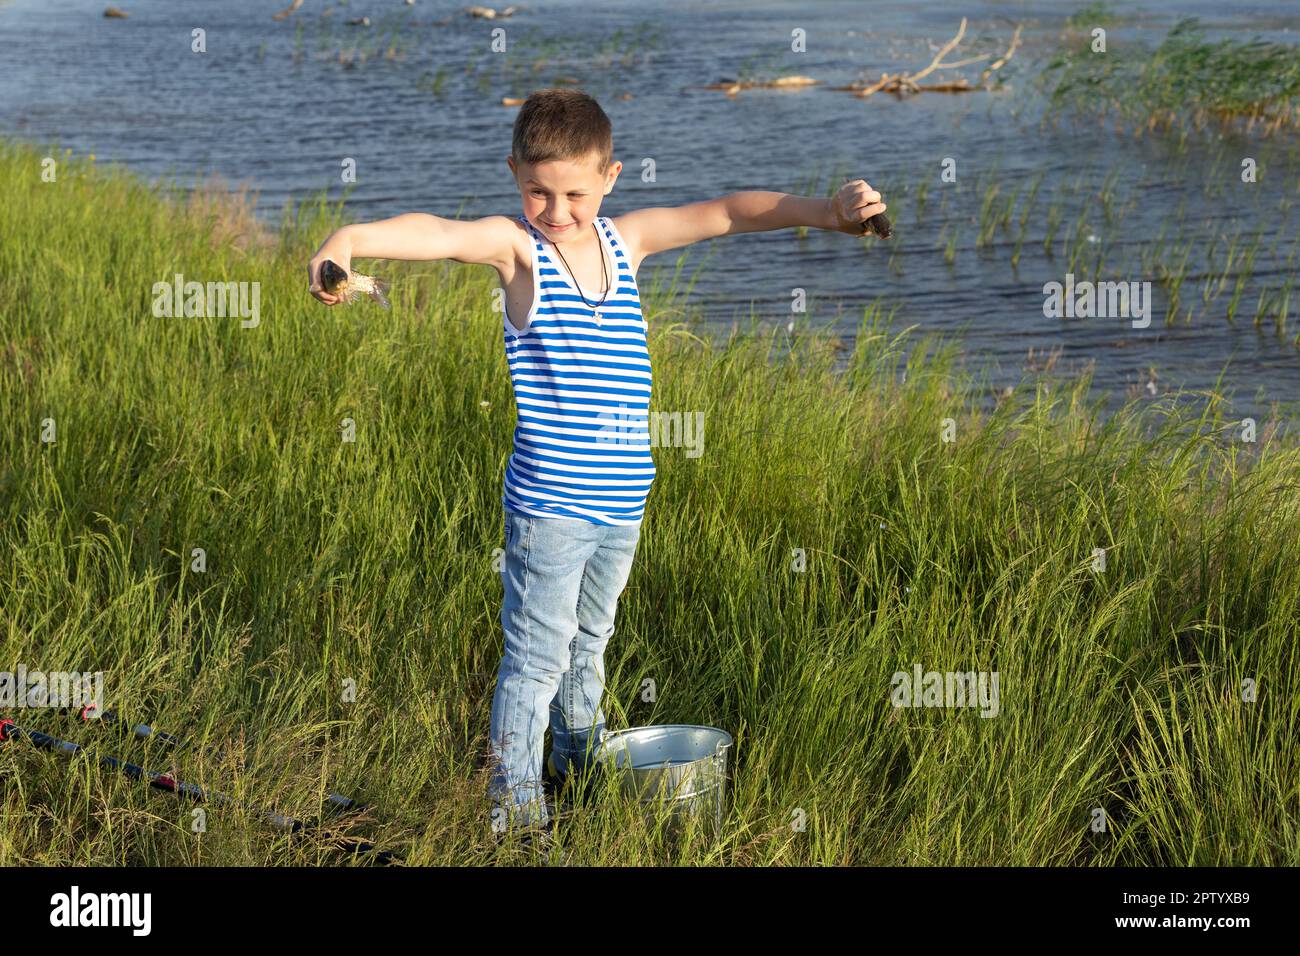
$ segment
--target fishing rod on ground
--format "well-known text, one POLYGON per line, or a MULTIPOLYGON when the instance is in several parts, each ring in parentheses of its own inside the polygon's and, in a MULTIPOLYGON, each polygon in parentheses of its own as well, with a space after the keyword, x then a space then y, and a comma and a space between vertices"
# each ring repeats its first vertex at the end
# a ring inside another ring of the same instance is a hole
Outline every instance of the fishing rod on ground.
POLYGON ((25 738, 38 748, 58 753, 71 758, 81 754, 95 758, 101 766, 137 780, 144 780, 152 787, 201 803, 249 810, 274 828, 293 834, 317 835, 329 841, 337 848, 357 854, 373 854, 374 858, 386 864, 402 858, 393 851, 387 850, 361 839, 324 830, 317 825, 240 802, 225 794, 209 791, 159 772, 150 770, 109 755, 98 753, 91 748, 20 726, 12 720, 0 718, 0 744, 19 737, 25 738))
MULTIPOLYGON (((169 733, 157 730, 145 724, 133 724, 110 709, 97 713, 94 704, 79 708, 60 708, 60 713, 75 714, 84 722, 111 726, 123 732, 129 732, 139 739, 160 741, 177 750, 184 750, 215 757, 225 756, 215 747, 199 748, 169 733)), ((331 812, 340 813, 358 813, 368 809, 370 805, 331 792, 325 797, 331 812)))

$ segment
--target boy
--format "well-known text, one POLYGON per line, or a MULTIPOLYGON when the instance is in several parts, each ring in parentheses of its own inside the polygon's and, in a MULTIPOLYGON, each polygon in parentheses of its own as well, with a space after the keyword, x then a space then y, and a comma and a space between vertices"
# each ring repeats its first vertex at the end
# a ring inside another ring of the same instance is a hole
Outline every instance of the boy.
POLYGON ((864 221, 888 208, 862 179, 847 183, 829 200, 750 190, 684 206, 644 208, 612 219, 598 215, 602 197, 611 192, 622 165, 612 160, 611 122, 593 98, 575 89, 546 89, 529 95, 515 120, 509 167, 522 198, 523 216, 459 221, 418 213, 343 227, 326 240, 308 265, 311 293, 331 306, 340 300, 320 289, 319 268, 327 258, 349 272, 352 257, 418 260, 450 259, 493 266, 504 291, 503 331, 518 417, 502 500, 505 517, 502 624, 505 644, 492 707, 490 733, 494 772, 489 792, 504 817, 545 828, 550 820, 541 785, 543 736, 549 719, 553 745, 549 765, 555 778, 586 770, 605 724, 600 705, 604 679, 603 652, 614 631, 615 610, 630 571, 654 474, 647 423, 652 371, 635 276, 643 257, 723 235, 804 226, 860 235, 864 221))

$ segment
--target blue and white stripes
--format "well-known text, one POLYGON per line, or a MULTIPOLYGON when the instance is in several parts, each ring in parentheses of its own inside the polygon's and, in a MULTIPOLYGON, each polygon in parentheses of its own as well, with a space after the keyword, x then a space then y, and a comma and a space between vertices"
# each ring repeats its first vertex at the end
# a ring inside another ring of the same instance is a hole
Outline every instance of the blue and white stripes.
MULTIPOLYGON (((504 509, 536 517, 571 517, 606 525, 633 524, 641 519, 656 469, 651 454, 647 415, 652 384, 651 367, 638 291, 622 239, 607 216, 596 219, 603 250, 611 263, 611 290, 597 309, 585 303, 545 239, 520 215, 533 240, 534 303, 521 332, 504 316, 505 345, 518 413, 513 452, 507 464, 503 500, 504 509)), ((588 301, 600 299, 599 290, 586 290, 588 301)))

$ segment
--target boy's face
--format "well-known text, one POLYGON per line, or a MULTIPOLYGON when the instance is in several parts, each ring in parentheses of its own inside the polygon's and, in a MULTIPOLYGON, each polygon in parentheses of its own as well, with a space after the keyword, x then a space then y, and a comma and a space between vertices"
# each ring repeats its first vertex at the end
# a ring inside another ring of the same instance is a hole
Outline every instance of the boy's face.
POLYGON ((575 240, 586 242, 603 197, 610 191, 621 169, 621 163, 616 161, 603 173, 597 169, 594 156, 586 161, 555 160, 533 165, 523 162, 517 163, 511 155, 507 161, 521 194, 525 216, 547 239, 556 244, 575 240))

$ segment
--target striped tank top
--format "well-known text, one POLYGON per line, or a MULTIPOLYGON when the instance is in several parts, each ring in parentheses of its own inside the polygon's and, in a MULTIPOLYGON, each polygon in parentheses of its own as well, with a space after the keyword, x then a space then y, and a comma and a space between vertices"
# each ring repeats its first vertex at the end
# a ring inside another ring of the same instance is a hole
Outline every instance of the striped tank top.
MULTIPOLYGON (((610 292, 598 308, 586 304, 550 243, 521 215, 531 238, 534 299, 521 332, 504 313, 505 348, 518 413, 512 452, 505 471, 503 509, 530 516, 580 518, 600 525, 629 525, 641 520, 656 468, 651 454, 647 415, 652 384, 646 325, 625 245, 608 216, 594 222, 609 266, 610 292)), ((585 290, 588 301, 601 299, 599 290, 585 290)))

